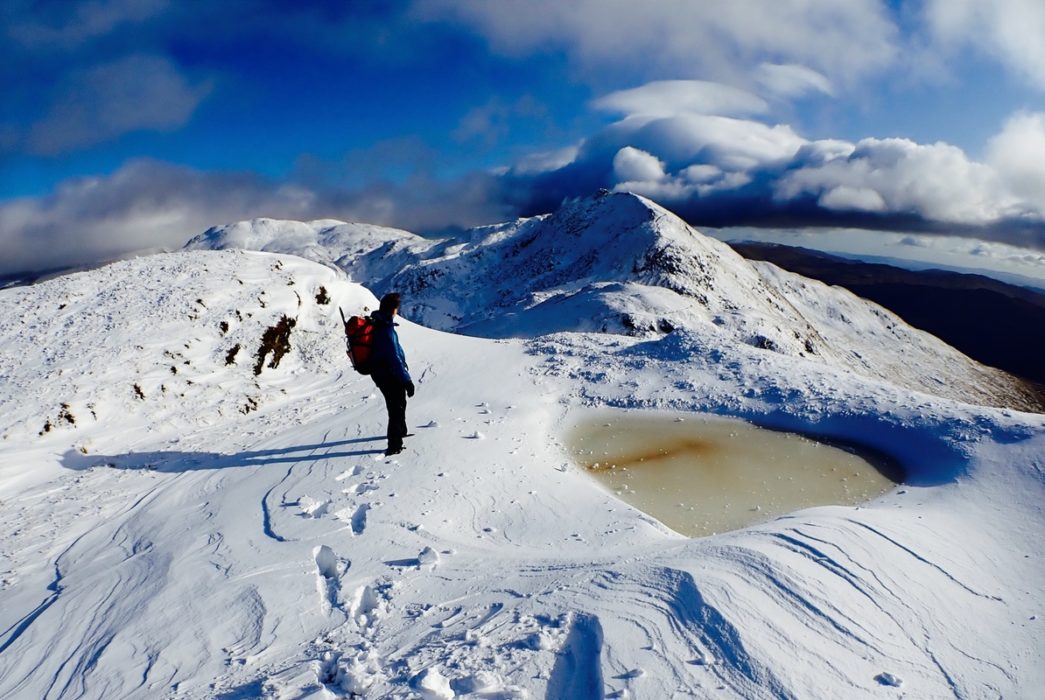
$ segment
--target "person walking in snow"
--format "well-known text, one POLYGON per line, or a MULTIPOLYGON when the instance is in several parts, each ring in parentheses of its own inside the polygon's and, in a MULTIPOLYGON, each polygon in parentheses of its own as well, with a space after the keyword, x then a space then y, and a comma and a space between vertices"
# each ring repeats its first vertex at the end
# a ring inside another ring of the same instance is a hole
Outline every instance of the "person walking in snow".
POLYGON ((379 309, 370 315, 374 326, 374 333, 371 358, 371 376, 384 397, 388 415, 387 442, 386 457, 403 451, 403 440, 408 434, 405 415, 407 398, 413 396, 415 388, 410 375, 404 352, 399 341, 394 320, 400 306, 400 294, 393 292, 384 295, 380 301, 379 309))

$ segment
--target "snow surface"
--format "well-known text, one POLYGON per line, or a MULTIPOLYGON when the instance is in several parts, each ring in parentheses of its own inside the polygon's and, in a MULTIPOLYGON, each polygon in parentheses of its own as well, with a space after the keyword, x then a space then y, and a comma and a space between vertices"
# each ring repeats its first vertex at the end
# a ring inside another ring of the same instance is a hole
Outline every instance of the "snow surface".
MULTIPOLYGON (((555 270, 550 248, 546 282, 500 305, 486 275, 515 271, 494 266, 480 274, 464 258, 494 256, 490 246, 543 225, 549 217, 471 233, 471 242, 438 242, 377 231, 351 255, 312 250, 327 266, 288 254, 199 250, 151 256, 0 293, 0 697, 24 698, 647 697, 1034 697, 1045 684, 1043 628, 1045 433, 1044 416, 962 401, 1020 401, 1000 380, 851 298, 763 265, 741 271, 713 244, 708 259, 694 254, 681 230, 677 258, 705 264, 715 294, 673 265, 638 272, 616 255, 555 270), (646 410, 704 411, 876 446, 906 463, 909 483, 864 506, 811 508, 744 530, 686 540, 606 492, 568 463, 560 431, 586 407, 604 405, 646 410), (471 288, 450 286, 453 309, 438 306, 419 289, 408 293, 406 316, 496 326, 495 309, 513 309, 537 330, 570 312, 556 333, 531 337, 468 337, 403 321, 399 330, 418 389, 407 410, 413 435, 400 456, 383 458, 384 408, 371 380, 353 373, 345 357, 337 309, 373 308, 375 297, 337 268, 378 270, 383 256, 366 252, 372 243, 403 259, 403 281, 428 266, 450 281, 464 274, 471 288), (296 320, 288 353, 276 367, 253 372, 262 332, 285 315, 296 320), (631 327, 568 328, 579 320, 604 318, 615 302, 642 319, 631 327), (692 316, 669 333, 658 329, 659 314, 676 301, 692 316), (816 354, 785 339, 795 331, 822 342, 816 354), (750 343, 753 332, 781 340, 776 352, 750 343), (927 377, 944 372, 965 382, 934 388, 927 377), (893 330, 906 340, 902 351, 880 346, 893 330)), ((243 243, 259 227, 243 225, 243 243)))

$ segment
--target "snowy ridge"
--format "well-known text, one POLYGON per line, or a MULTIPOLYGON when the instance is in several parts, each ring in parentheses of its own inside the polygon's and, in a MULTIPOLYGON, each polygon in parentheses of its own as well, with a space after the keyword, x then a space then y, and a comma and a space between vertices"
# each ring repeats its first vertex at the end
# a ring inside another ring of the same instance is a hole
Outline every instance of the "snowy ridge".
POLYGON ((184 248, 191 250, 221 250, 238 249, 291 254, 318 262, 354 270, 356 280, 368 280, 373 276, 368 273, 368 260, 380 260, 383 269, 389 266, 407 264, 432 247, 432 241, 406 231, 373 225, 326 220, 302 222, 261 218, 211 228, 188 242, 184 248))
POLYGON ((977 403, 1034 410, 1041 407, 1033 391, 1006 373, 980 365, 928 334, 911 328, 896 315, 843 289, 803 278, 766 263, 751 263, 723 243, 703 235, 667 210, 638 195, 608 193, 566 203, 555 214, 475 229, 454 240, 429 241, 391 230, 379 234, 358 225, 330 226, 330 222, 247 222, 209 232, 188 247, 263 247, 338 265, 354 279, 379 290, 400 289, 407 297, 406 317, 430 327, 484 337, 527 337, 565 331, 598 332, 650 336, 685 328, 706 338, 710 345, 737 343, 845 369, 870 378, 888 380, 910 389, 977 403))
POLYGON ((291 256, 228 250, 159 254, 0 293, 0 441, 0 697, 197 698, 827 697, 940 697, 1027 697, 1045 684, 1040 664, 1045 470, 1045 419, 1038 415, 972 406, 853 373, 845 367, 729 341, 695 327, 633 335, 570 332, 529 339, 490 340, 445 333, 403 321, 400 331, 419 390, 407 413, 414 435, 400 457, 381 459, 384 410, 370 379, 353 374, 344 358, 337 309, 373 305, 374 295, 336 270, 291 256), (863 507, 818 507, 732 533, 689 541, 612 497, 567 463, 559 432, 581 408, 592 405, 651 410, 707 411, 874 445, 904 460, 910 483, 863 507), (285 316, 295 321, 280 364, 254 372, 263 333, 285 316))
POLYGON ((205 249, 243 249, 267 252, 292 252, 300 257, 312 259, 334 260, 343 259, 352 260, 375 249, 398 244, 423 243, 424 239, 411 233, 391 228, 330 220, 299 222, 262 218, 212 228, 191 240, 186 247, 205 249))

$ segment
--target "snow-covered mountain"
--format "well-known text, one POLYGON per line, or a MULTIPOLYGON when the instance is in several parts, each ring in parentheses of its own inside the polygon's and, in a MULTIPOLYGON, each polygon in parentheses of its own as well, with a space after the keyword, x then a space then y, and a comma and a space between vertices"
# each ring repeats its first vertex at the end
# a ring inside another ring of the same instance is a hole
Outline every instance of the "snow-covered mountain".
MULTIPOLYGON (((0 698, 245 698, 916 697, 1032 697, 1045 683, 1041 613, 1045 575, 1045 417, 961 402, 953 387, 910 388, 917 370, 858 337, 864 326, 884 335, 896 320, 857 300, 765 266, 737 266, 727 251, 662 220, 666 215, 637 198, 610 197, 574 204, 553 216, 473 232, 459 241, 430 241, 405 233, 329 222, 297 225, 299 243, 286 243, 283 222, 240 224, 238 246, 298 249, 325 264, 282 253, 198 250, 144 257, 0 293, 0 698), (815 507, 740 530, 699 539, 685 539, 606 492, 568 462, 561 431, 591 406, 736 416, 765 425, 874 446, 904 463, 908 483, 861 507, 815 507), (360 310, 393 285, 409 289, 407 316, 483 327, 493 339, 449 333, 404 320, 399 331, 419 390, 407 409, 412 436, 403 455, 383 459, 384 406, 372 383, 347 366, 337 309, 360 310), (597 223, 599 206, 632 217, 628 230, 597 223), (604 226, 606 258, 586 254, 598 238, 592 226, 604 226), (498 279, 538 281, 528 293, 496 283, 498 279), (429 287, 406 285, 431 267, 429 287), (495 326, 510 314, 528 330, 495 326), (528 337, 541 328, 573 331, 528 337)), ((931 342, 912 332, 903 351, 957 373, 961 358, 931 355, 931 342)), ((231 229, 214 229, 197 246, 233 246, 231 229)))
POLYGON ((975 362, 929 334, 913 329, 892 313, 849 292, 783 271, 772 264, 748 261, 721 242, 703 235, 673 214, 645 198, 625 193, 602 193, 592 198, 570 201, 554 214, 469 231, 454 239, 430 240, 402 231, 328 221, 305 223, 264 219, 212 229, 187 244, 189 249, 242 248, 289 253, 337 266, 375 290, 399 290, 406 295, 405 315, 420 324, 453 332, 492 338, 529 337, 557 332, 599 332, 652 337, 679 329, 699 336, 705 345, 740 344, 825 364, 920 391, 983 404, 1037 410, 1039 400, 1019 379, 975 362))

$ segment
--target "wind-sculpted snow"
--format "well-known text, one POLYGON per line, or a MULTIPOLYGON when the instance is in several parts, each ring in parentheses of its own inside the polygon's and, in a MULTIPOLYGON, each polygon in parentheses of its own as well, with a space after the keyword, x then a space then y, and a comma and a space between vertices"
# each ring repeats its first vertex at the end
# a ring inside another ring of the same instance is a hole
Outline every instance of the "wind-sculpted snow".
POLYGON ((341 267, 353 278, 379 291, 398 290, 405 295, 404 315, 418 323, 449 331, 492 338, 529 337, 558 332, 597 332, 649 337, 683 328, 707 337, 713 345, 742 344, 843 369, 912 389, 965 401, 1028 410, 1044 410, 1038 392, 1003 372, 978 364, 929 334, 914 330, 894 314, 847 291, 788 273, 768 263, 750 263, 723 243, 703 235, 662 207, 634 194, 605 194, 569 202, 553 214, 469 231, 454 239, 428 240, 401 231, 327 221, 304 223, 261 220, 212 229, 189 244, 189 248, 248 248, 292 253, 341 267))
MULTIPOLYGON (((667 333, 554 333, 535 338, 493 340, 446 333, 403 321, 399 330, 418 389, 407 410, 412 433, 401 456, 383 458, 385 408, 371 381, 348 367, 337 310, 373 306, 375 296, 335 269, 290 256, 227 250, 151 256, 0 293, 0 698, 202 698, 823 697, 1030 697, 1045 684, 1042 623, 1045 422, 1040 416, 972 406, 850 371, 847 365, 758 348, 699 322, 667 333), (735 532, 686 540, 602 490, 569 463, 559 432, 574 411, 608 405, 640 410, 706 411, 874 446, 901 459, 909 482, 867 505, 812 508, 735 532), (263 334, 284 316, 295 320, 280 365, 252 372, 263 334)), ((688 297, 669 286, 628 279, 624 266, 614 292, 655 306, 688 297)), ((549 298, 546 318, 585 309, 583 290, 549 298)), ((765 290, 796 283, 763 270, 765 290)), ((850 342, 834 325, 820 334, 831 342, 850 342)), ((589 275, 606 275, 611 261, 590 261, 589 275)), ((865 306, 836 309, 860 324, 865 306)), ((407 237, 390 246, 429 246, 407 237)), ((512 225, 487 234, 511 239, 512 225)))

